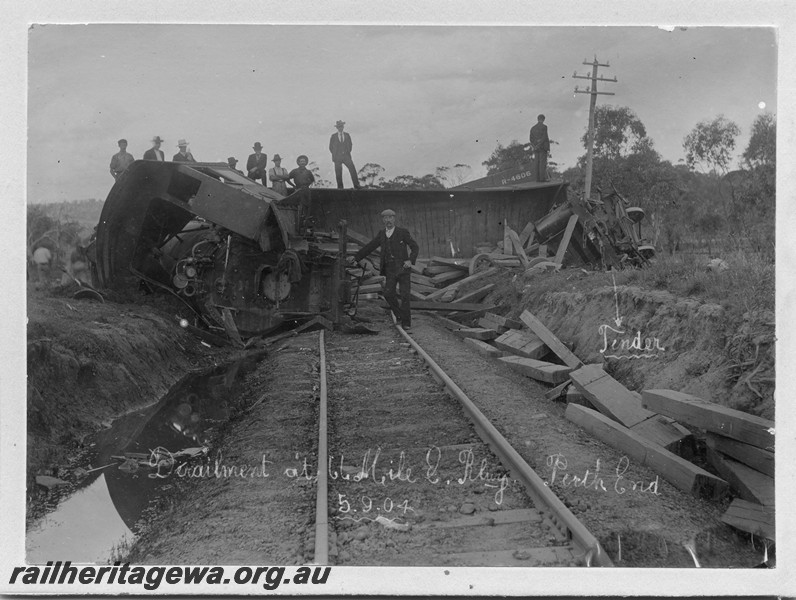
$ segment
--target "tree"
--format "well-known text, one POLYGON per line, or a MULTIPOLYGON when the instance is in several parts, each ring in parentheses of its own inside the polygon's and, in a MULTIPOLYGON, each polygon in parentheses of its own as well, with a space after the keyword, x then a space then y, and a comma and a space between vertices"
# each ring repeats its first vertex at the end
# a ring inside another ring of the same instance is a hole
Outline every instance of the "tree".
POLYGON ((505 170, 512 169, 530 162, 530 157, 529 152, 524 145, 520 144, 517 140, 513 140, 509 145, 504 147, 502 144, 498 143, 498 145, 489 158, 481 164, 487 167, 487 175, 493 175, 505 170))
POLYGON ((436 178, 440 181, 444 183, 447 188, 458 186, 470 179, 472 168, 468 165, 459 163, 451 167, 446 166, 438 167, 435 172, 436 178))
POLYGON ((332 183, 324 178, 320 175, 320 169, 318 165, 313 161, 308 164, 307 167, 312 173, 314 177, 315 181, 312 187, 324 188, 328 188, 332 187, 332 183))
POLYGON ((446 189, 440 180, 434 174, 427 174, 419 178, 411 175, 401 175, 391 180, 383 182, 379 187, 386 189, 417 190, 425 190, 446 189))
POLYGON ((751 169, 759 167, 775 166, 776 162, 776 117, 770 113, 763 113, 756 118, 752 126, 752 131, 749 143, 743 154, 743 158, 747 166, 751 169))
POLYGON ((740 129, 733 121, 726 119, 722 114, 711 121, 704 120, 697 124, 693 130, 684 138, 683 145, 686 152, 686 164, 693 170, 701 165, 713 172, 727 173, 735 146, 735 139, 740 133, 740 129))
POLYGON ((377 187, 376 181, 378 177, 379 183, 381 183, 385 180, 380 176, 385 170, 382 166, 376 163, 367 163, 358 171, 358 179, 363 183, 365 187, 377 187))
MULTIPOLYGON (((652 148, 652 142, 647 136, 645 127, 635 113, 628 107, 617 107, 609 105, 601 105, 595 109, 595 124, 593 148, 593 157, 615 159, 652 148)), ((588 149, 588 131, 582 137, 584 148, 588 149)))

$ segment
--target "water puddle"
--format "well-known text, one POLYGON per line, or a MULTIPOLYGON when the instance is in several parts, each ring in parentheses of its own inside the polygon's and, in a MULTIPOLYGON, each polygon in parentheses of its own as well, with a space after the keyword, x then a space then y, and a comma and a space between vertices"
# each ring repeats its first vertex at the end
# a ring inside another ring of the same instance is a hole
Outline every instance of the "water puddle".
POLYGON ((97 433, 95 453, 90 457, 93 467, 110 466, 90 473, 81 483, 79 489, 28 530, 26 537, 26 557, 29 564, 38 564, 60 560, 75 563, 107 563, 116 549, 132 541, 134 537, 132 530, 152 498, 172 485, 168 478, 156 476, 166 461, 182 462, 201 455, 214 430, 227 420, 238 397, 243 376, 256 367, 261 354, 242 359, 204 374, 188 376, 169 391, 158 403, 115 420, 110 428, 97 433))

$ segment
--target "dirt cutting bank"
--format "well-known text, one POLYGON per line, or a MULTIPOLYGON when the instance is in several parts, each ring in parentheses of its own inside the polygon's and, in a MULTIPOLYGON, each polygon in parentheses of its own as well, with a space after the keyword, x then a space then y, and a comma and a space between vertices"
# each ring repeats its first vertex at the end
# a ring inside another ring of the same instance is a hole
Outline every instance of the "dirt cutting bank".
POLYGON ((691 298, 678 297, 664 290, 646 290, 630 285, 618 285, 614 288, 611 273, 587 273, 578 269, 570 269, 556 273, 517 276, 510 281, 495 279, 499 288, 485 301, 509 306, 509 316, 518 316, 525 309, 531 311, 585 363, 605 363, 606 370, 631 390, 664 388, 684 392, 733 408, 774 420, 774 363, 775 317, 772 311, 748 311, 740 313, 724 306, 691 298), (641 345, 642 351, 635 350, 634 345, 641 345), (618 314, 622 324, 615 323, 618 314))
POLYGON ((69 295, 59 296, 32 290, 28 297, 27 380, 27 470, 29 491, 36 475, 67 476, 58 470, 69 457, 79 451, 86 437, 105 426, 113 418, 154 403, 173 385, 189 371, 209 366, 223 359, 228 351, 206 348, 179 326, 172 307, 155 299, 149 304, 123 304, 72 299, 69 295))

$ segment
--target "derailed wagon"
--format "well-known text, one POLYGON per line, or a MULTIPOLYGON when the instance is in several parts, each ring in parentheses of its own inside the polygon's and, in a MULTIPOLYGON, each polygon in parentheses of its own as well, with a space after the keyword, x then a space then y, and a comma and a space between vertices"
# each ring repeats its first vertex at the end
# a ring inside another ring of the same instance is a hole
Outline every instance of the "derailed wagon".
POLYGON ((566 199, 566 183, 558 182, 513 189, 448 191, 346 190, 314 189, 302 190, 285 197, 249 179, 222 163, 185 163, 137 161, 118 179, 105 202, 97 231, 94 269, 96 286, 132 294, 142 286, 150 290, 167 292, 179 298, 206 326, 230 330, 232 323, 243 338, 273 331, 287 321, 298 322, 320 316, 339 324, 345 317, 351 296, 345 261, 350 241, 372 236, 380 226, 379 212, 388 207, 399 212, 402 222, 412 230, 421 247, 421 255, 473 256, 476 244, 502 229, 505 218, 518 222, 536 221, 545 215, 556 201, 566 199))

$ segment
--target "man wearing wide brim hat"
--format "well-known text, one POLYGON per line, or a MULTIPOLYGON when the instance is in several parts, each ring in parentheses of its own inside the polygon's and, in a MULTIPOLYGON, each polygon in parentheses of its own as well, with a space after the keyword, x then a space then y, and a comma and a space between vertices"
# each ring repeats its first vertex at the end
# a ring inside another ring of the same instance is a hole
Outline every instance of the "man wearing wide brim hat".
POLYGON ((278 193, 285 195, 289 194, 286 182, 289 180, 289 174, 286 168, 281 166, 281 157, 279 154, 275 154, 272 159, 274 166, 268 170, 268 178, 272 185, 272 189, 278 193))
POLYGON ((235 157, 228 157, 227 162, 229 167, 235 171, 242 174, 242 173, 243 172, 236 168, 238 161, 235 157))
POLYGON ((377 248, 381 248, 381 261, 380 273, 385 276, 384 296, 392 312, 402 327, 407 330, 411 328, 411 312, 410 308, 411 290, 411 267, 416 261, 420 248, 408 230, 395 226, 396 214, 392 209, 386 209, 381 214, 385 228, 379 231, 373 239, 356 253, 352 260, 358 263, 377 248), (400 292, 400 303, 396 291, 397 286, 400 292))
POLYGON ((177 145, 179 149, 178 153, 174 155, 172 160, 175 162, 196 162, 193 156, 187 148, 189 143, 184 139, 180 139, 177 145))
POLYGON ((143 156, 144 160, 164 161, 165 159, 163 151, 160 150, 161 143, 165 142, 159 136, 155 136, 152 140, 153 147, 146 151, 143 156))
POLYGON ((348 133, 343 131, 345 124, 343 120, 338 120, 335 125, 338 131, 330 137, 329 147, 334 165, 337 184, 338 189, 343 189, 342 166, 345 165, 348 169, 355 189, 360 189, 360 184, 358 179, 357 172, 351 157, 352 145, 351 137, 348 133))
POLYGON ((246 171, 249 178, 256 181, 261 180, 262 184, 266 186, 266 176, 268 165, 267 154, 261 152, 262 150, 262 146, 260 142, 255 142, 253 146, 255 152, 248 157, 246 171))

